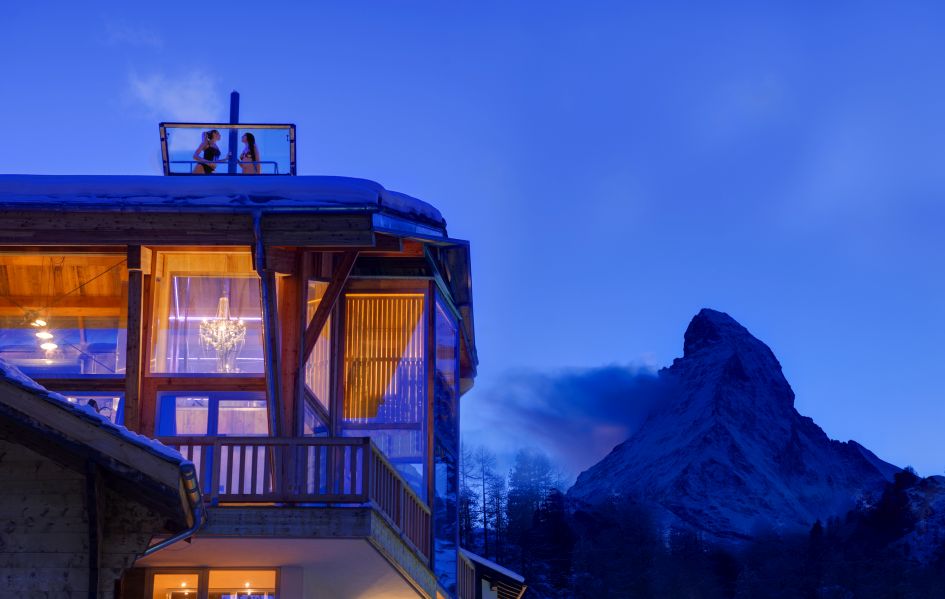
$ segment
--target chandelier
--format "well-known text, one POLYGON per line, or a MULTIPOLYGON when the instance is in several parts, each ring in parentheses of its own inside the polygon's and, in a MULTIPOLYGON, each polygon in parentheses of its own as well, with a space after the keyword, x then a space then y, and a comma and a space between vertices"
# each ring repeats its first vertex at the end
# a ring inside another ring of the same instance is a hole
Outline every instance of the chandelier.
POLYGON ((225 296, 219 298, 216 317, 208 319, 203 319, 200 324, 199 333, 201 343, 206 351, 212 350, 216 351, 217 365, 217 372, 224 373, 233 373, 238 372, 235 363, 236 358, 244 346, 246 337, 246 326, 242 319, 231 319, 229 305, 229 299, 225 296))

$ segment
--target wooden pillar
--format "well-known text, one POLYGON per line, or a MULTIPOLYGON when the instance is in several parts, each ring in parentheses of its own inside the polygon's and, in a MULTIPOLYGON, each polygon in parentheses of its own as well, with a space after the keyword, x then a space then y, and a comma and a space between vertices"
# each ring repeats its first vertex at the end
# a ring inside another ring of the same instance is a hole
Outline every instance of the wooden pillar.
POLYGON ((140 245, 129 245, 127 252, 128 284, 128 301, 125 389, 125 426, 131 430, 140 431, 140 402, 142 355, 142 322, 143 288, 142 249, 140 245))
POLYGON ((271 436, 280 437, 284 436, 282 399, 280 341, 280 332, 276 291, 276 273, 266 264, 266 247, 262 237, 261 214, 256 214, 253 221, 255 238, 254 253, 255 270, 260 278, 260 296, 263 315, 263 331, 265 375, 269 421, 269 432, 271 436))
POLYGON ((307 282, 303 277, 304 268, 302 263, 307 257, 300 252, 294 257, 295 267, 293 273, 280 278, 279 308, 282 346, 282 375, 281 379, 282 393, 282 413, 284 434, 288 436, 296 436, 301 433, 297 415, 299 411, 298 406, 301 377, 300 358, 302 338, 301 332, 305 316, 305 299, 307 291, 307 282))

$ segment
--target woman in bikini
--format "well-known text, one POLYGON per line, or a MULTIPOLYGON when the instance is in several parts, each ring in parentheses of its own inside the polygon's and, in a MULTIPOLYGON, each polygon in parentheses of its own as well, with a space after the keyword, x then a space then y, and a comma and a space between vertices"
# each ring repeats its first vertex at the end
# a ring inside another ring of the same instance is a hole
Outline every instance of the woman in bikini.
POLYGON ((219 131, 214 129, 203 133, 201 144, 194 153, 193 158, 197 163, 193 169, 193 173, 198 174, 212 174, 216 169, 215 161, 220 157, 221 152, 215 143, 221 139, 219 131))
POLYGON ((258 147, 256 144, 254 135, 248 132, 243 134, 241 141, 245 144, 244 148, 239 157, 240 165, 243 174, 261 174, 261 167, 258 147))

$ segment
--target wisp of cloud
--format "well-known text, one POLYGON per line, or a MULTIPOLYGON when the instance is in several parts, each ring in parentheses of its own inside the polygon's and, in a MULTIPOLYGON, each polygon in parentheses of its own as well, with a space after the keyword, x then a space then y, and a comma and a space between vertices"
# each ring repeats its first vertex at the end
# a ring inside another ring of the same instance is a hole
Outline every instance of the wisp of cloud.
POLYGON ((570 482, 582 471, 598 461, 637 430, 653 407, 664 395, 666 386, 651 367, 611 365, 592 369, 569 369, 552 372, 514 371, 502 375, 496 383, 472 393, 464 400, 463 437, 470 445, 485 445, 497 453, 502 468, 509 465, 516 451, 525 448, 535 448, 548 454, 570 482))

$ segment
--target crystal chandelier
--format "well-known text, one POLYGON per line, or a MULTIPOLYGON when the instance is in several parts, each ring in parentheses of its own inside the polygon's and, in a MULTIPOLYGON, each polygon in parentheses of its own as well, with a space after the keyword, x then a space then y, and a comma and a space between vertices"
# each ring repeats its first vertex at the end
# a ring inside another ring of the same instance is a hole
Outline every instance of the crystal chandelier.
POLYGON ((224 373, 234 373, 239 371, 235 365, 235 360, 245 344, 246 332, 246 326, 242 319, 234 319, 230 318, 229 301, 225 296, 219 298, 216 316, 210 319, 203 319, 200 324, 199 331, 200 340, 205 350, 215 350, 217 360, 217 372, 224 373))

